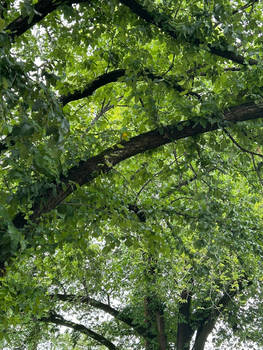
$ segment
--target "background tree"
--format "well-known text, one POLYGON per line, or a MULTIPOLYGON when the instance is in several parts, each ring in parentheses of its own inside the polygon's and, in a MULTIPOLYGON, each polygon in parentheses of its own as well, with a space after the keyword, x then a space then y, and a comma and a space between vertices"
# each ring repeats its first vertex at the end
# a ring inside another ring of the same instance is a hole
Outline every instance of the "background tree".
POLYGON ((262 4, 256 1, 190 1, 140 1, 28 0, 24 1, 5 1, 0 3, 0 86, 2 97, 0 104, 1 124, 1 190, 0 207, 1 225, 0 260, 2 276, 1 293, 1 332, 4 346, 33 349, 49 348, 146 349, 202 350, 213 329, 218 347, 225 338, 247 345, 250 340, 261 346, 262 313, 260 303, 262 272, 261 148, 262 140, 262 4))

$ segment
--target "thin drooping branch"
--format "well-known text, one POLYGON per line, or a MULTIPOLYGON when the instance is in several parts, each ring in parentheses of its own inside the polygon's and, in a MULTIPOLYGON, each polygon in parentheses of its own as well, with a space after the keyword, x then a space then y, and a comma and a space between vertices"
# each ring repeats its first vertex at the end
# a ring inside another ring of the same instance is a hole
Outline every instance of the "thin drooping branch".
POLYGON ((263 184, 262 178, 260 174, 260 170, 262 166, 263 162, 260 162, 257 166, 255 161, 255 157, 252 153, 251 157, 253 165, 253 167, 255 171, 259 181, 262 186, 263 184))
POLYGON ((76 322, 69 321, 57 314, 52 312, 48 317, 44 317, 40 319, 40 321, 54 324, 67 327, 86 335, 91 338, 93 339, 100 344, 106 347, 110 350, 117 350, 118 348, 110 341, 103 336, 99 334, 80 324, 74 323, 76 322))
POLYGON ((123 322, 133 329, 141 336, 145 337, 147 336, 147 332, 146 328, 138 324, 130 317, 126 315, 122 312, 117 310, 112 307, 93 298, 91 298, 87 296, 81 296, 65 294, 53 294, 55 295, 50 295, 50 297, 55 298, 61 301, 65 301, 74 303, 79 302, 81 303, 90 305, 107 313, 114 317, 114 318, 123 322))
MULTIPOLYGON (((139 197, 141 194, 150 183, 154 181, 155 178, 159 176, 163 171, 164 173, 165 168, 162 168, 162 169, 152 175, 152 177, 147 180, 141 187, 139 191, 138 191, 136 195, 135 202, 137 202, 139 197)), ((174 164, 175 162, 175 160, 171 162, 168 166, 170 166, 174 164)))
POLYGON ((252 151, 246 149, 238 143, 228 131, 224 128, 223 129, 223 130, 225 133, 230 139, 242 152, 247 153, 254 156, 258 156, 262 158, 263 158, 263 155, 259 153, 252 151))
POLYGON ((37 23, 38 23, 43 19, 49 14, 51 13, 59 7, 64 4, 71 5, 77 3, 88 2, 88 0, 39 0, 32 8, 32 14, 21 15, 10 23, 5 29, 9 36, 11 40, 14 40, 15 38, 20 36, 37 23))
POLYGON ((254 8, 253 7, 258 1, 259 3, 259 0, 252 0, 250 1, 244 5, 239 8, 237 8, 237 9, 233 11, 232 15, 233 13, 233 15, 237 13, 242 12, 246 9, 250 7, 254 8))
MULTIPOLYGON (((155 10, 148 10, 145 6, 141 5, 138 1, 134 0, 120 0, 120 3, 130 8, 131 11, 145 21, 156 26, 163 32, 167 34, 174 39, 179 40, 181 36, 181 34, 176 27, 172 25, 172 19, 168 16, 155 10)), ((225 42, 223 41, 213 44, 208 44, 207 47, 210 53, 214 54, 220 57, 225 58, 239 64, 246 65, 246 64, 255 65, 259 63, 256 60, 252 59, 247 59, 243 56, 233 51, 229 51, 225 42)), ((188 35, 184 32, 184 40, 190 44, 198 47, 202 44, 206 43, 191 34, 188 35)))

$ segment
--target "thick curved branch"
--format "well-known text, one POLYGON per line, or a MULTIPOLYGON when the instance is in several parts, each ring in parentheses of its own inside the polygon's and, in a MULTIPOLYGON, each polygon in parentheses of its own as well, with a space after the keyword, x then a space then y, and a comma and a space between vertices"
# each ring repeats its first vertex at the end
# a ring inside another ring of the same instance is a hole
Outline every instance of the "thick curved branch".
MULTIPOLYGON (((119 78, 124 77, 126 73, 126 69, 118 69, 111 72, 103 74, 99 76, 91 82, 87 84, 86 88, 79 90, 77 90, 70 94, 61 97, 60 100, 63 106, 70 102, 75 101, 87 97, 91 96, 97 89, 106 85, 110 83, 118 81, 119 78)), ((186 90, 178 84, 173 78, 173 80, 168 77, 164 77, 160 75, 155 74, 151 72, 147 69, 146 69, 140 73, 139 76, 143 76, 154 81, 160 81, 167 85, 167 87, 171 88, 180 93, 186 90)), ((200 96, 195 92, 189 91, 184 95, 190 95, 200 99, 200 96)))
POLYGON ((105 312, 109 314, 115 318, 123 322, 130 327, 131 327, 140 335, 144 337, 147 337, 147 332, 146 328, 145 328, 140 325, 136 324, 132 318, 127 316, 123 313, 122 312, 117 310, 106 304, 96 300, 87 296, 81 296, 62 294, 55 294, 49 296, 56 298, 61 301, 74 302, 72 303, 78 302, 90 305, 105 312))
POLYGON ((21 15, 8 25, 5 29, 8 33, 10 38, 13 40, 21 35, 31 28, 37 23, 39 22, 49 14, 55 10, 60 6, 64 4, 71 5, 75 3, 88 2, 88 0, 39 0, 32 8, 32 14, 25 15, 21 15))
MULTIPOLYGON (((171 23, 172 19, 168 16, 155 10, 150 11, 145 7, 135 0, 120 0, 120 3, 130 8, 131 11, 145 21, 156 26, 163 32, 167 34, 174 39, 178 40, 181 34, 171 23)), ((222 47, 226 47, 226 45, 223 41, 215 44, 208 44, 207 47, 210 52, 220 57, 225 58, 233 62, 244 65, 246 64, 255 65, 259 63, 256 60, 252 59, 247 60, 244 56, 234 52, 226 49, 222 49, 222 47)), ((198 47, 202 44, 206 44, 201 40, 191 35, 184 34, 185 41, 191 44, 198 47)))
MULTIPOLYGON (((90 96, 98 89, 110 83, 115 82, 120 78, 124 76, 125 74, 125 70, 123 69, 119 69, 108 73, 103 74, 99 76, 91 82, 87 84, 86 88, 84 89, 74 91, 73 93, 61 96, 59 100, 60 100, 61 104, 64 106, 70 102, 85 98, 90 96)), ((9 143, 13 146, 15 142, 12 138, 12 133, 10 133, 5 139, 0 142, 0 153, 6 151, 8 148, 7 139, 11 139, 9 143)))
POLYGON ((226 307, 231 301, 233 297, 237 294, 237 290, 233 290, 235 291, 226 291, 225 293, 214 308, 212 309, 211 313, 199 322, 200 326, 198 327, 194 343, 192 350, 203 350, 206 342, 209 335, 213 330, 220 314, 226 307))
POLYGON ((119 69, 108 73, 103 74, 99 76, 91 82, 87 84, 86 88, 81 90, 77 90, 70 94, 61 97, 60 100, 63 106, 64 106, 68 103, 74 101, 91 96, 97 89, 106 85, 113 82, 116 82, 117 80, 125 75, 125 69, 119 69))
MULTIPOLYGON (((216 130, 235 123, 254 119, 263 118, 263 105, 257 105, 251 103, 237 106, 227 110, 222 115, 221 122, 212 122, 208 120, 213 120, 214 116, 210 116, 210 119, 203 118, 179 122, 147 132, 131 138, 129 141, 123 141, 97 155, 92 157, 85 161, 81 161, 78 165, 69 169, 67 176, 61 176, 59 185, 55 182, 50 184, 50 188, 41 194, 35 201, 32 208, 33 213, 30 217, 31 221, 36 222, 44 214, 49 212, 54 209, 66 198, 75 191, 77 185, 82 186, 90 183, 102 174, 110 172, 113 167, 121 162, 134 156, 170 143, 180 139, 186 138, 216 130)), ((13 220, 15 227, 19 229, 25 227, 28 223, 23 213, 18 213, 13 220)), ((4 261, 0 261, 0 267, 4 268, 5 261, 9 259, 14 255, 5 248, 1 248, 4 249, 4 261)), ((30 229, 24 233, 30 235, 30 229)))
POLYGON ((67 327, 86 335, 101 344, 105 346, 110 350, 117 350, 117 347, 111 342, 103 336, 95 332, 80 324, 75 323, 71 321, 66 320, 59 315, 55 313, 51 313, 48 317, 44 317, 40 319, 40 321, 54 324, 67 327))
MULTIPOLYGON (((221 122, 210 122, 209 119, 198 119, 179 122, 147 132, 131 138, 129 141, 123 141, 97 155, 92 157, 85 161, 80 161, 79 165, 69 169, 67 176, 61 176, 61 184, 52 184, 52 187, 38 198, 33 206, 33 213, 30 218, 32 221, 36 221, 41 215, 50 211, 55 208, 76 189, 76 184, 80 186, 88 184, 100 175, 107 173, 117 164, 136 155, 159 147, 175 141, 181 139, 194 136, 222 128, 224 126, 239 122, 261 118, 263 117, 263 105, 256 105, 252 103, 238 106, 228 110, 223 114, 221 122)), ((18 214, 14 219, 14 223, 17 228, 23 228, 27 223, 22 214, 18 214)), ((210 116, 211 121, 214 116, 210 116)))

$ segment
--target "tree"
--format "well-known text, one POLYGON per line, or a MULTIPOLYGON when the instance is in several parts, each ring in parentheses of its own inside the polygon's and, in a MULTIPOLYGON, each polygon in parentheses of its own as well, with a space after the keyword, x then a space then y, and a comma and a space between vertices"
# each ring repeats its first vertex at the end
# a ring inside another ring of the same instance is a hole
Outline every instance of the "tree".
POLYGON ((218 345, 225 339, 232 339, 246 345, 250 341, 262 345, 260 329, 262 318, 260 303, 262 251, 261 173, 262 163, 262 37, 261 33, 262 5, 257 1, 194 1, 190 2, 125 0, 116 1, 70 0, 9 0, 0 3, 0 85, 2 97, 0 106, 2 135, 0 143, 1 161, 1 220, 0 263, 2 276, 1 293, 1 331, 5 339, 2 346, 20 347, 23 343, 29 349, 40 349, 42 344, 57 348, 131 349, 162 350, 203 350, 210 334, 214 331, 218 345), (72 336, 63 331, 58 337, 60 326, 73 330, 72 336))

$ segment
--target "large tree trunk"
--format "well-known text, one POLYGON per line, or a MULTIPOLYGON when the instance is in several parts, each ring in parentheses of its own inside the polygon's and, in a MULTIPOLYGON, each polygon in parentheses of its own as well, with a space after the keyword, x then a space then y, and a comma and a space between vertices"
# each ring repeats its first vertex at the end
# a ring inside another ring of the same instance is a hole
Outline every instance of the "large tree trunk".
POLYGON ((148 333, 153 335, 153 338, 146 341, 146 350, 168 350, 167 339, 165 331, 164 306, 160 300, 155 290, 156 284, 156 270, 158 266, 158 261, 150 254, 144 254, 144 258, 146 261, 145 276, 147 283, 146 295, 144 300, 144 304, 145 320, 150 333, 148 333))
POLYGON ((165 331, 165 322, 163 308, 160 306, 156 312, 156 319, 157 327, 158 341, 160 350, 164 350, 168 349, 167 344, 167 339, 165 331))
POLYGON ((145 320, 147 327, 150 331, 148 333, 152 335, 152 337, 146 340, 145 346, 146 350, 166 350, 168 349, 166 333, 165 332, 165 324, 163 308, 161 304, 160 304, 156 295, 153 295, 145 297, 144 302, 145 320))
MULTIPOLYGON (((145 277, 147 281, 147 286, 146 295, 144 299, 144 308, 145 324, 148 331, 146 332, 150 335, 146 341, 145 346, 146 350, 168 350, 167 338, 165 330, 164 308, 158 297, 154 291, 154 288, 156 280, 156 268, 158 267, 158 263, 157 259, 150 254, 144 253, 143 258, 146 262, 146 267, 144 273, 145 277)), ((140 222, 145 223, 147 218, 143 210, 142 210, 136 205, 129 205, 129 210, 133 211, 137 216, 140 222)))
POLYGON ((191 301, 191 294, 189 291, 185 290, 181 293, 181 297, 182 301, 179 308, 178 323, 177 328, 177 332, 176 349, 179 350, 189 350, 190 346, 190 342, 194 332, 194 330, 191 325, 190 315, 191 309, 190 311, 191 301))

